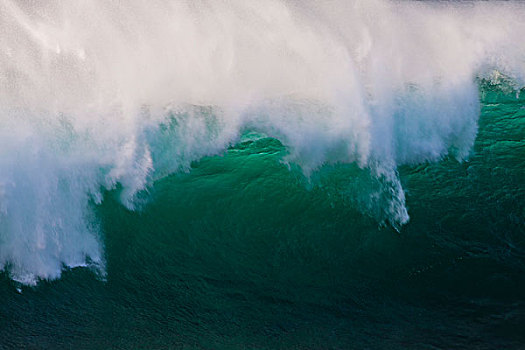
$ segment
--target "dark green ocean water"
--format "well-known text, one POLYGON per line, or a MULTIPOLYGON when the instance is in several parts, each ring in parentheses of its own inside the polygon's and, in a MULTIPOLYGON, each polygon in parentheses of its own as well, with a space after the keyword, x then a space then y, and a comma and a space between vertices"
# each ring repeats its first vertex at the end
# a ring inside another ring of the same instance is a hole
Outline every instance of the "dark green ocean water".
POLYGON ((280 141, 251 133, 221 156, 209 157, 193 164, 190 172, 173 175, 157 181, 146 196, 141 210, 129 211, 118 202, 118 190, 107 193, 101 205, 93 205, 103 233, 107 275, 104 279, 85 267, 66 271, 58 281, 42 281, 35 287, 19 286, 4 273, 0 279, 0 348, 61 349, 167 349, 519 349, 525 347, 525 95, 496 86, 481 86, 482 107, 477 138, 469 160, 461 163, 448 157, 437 163, 399 168, 400 179, 406 192, 410 221, 399 232, 378 221, 372 210, 362 211, 360 197, 375 185, 365 170, 351 165, 325 167, 309 179, 280 161, 287 151, 280 141))

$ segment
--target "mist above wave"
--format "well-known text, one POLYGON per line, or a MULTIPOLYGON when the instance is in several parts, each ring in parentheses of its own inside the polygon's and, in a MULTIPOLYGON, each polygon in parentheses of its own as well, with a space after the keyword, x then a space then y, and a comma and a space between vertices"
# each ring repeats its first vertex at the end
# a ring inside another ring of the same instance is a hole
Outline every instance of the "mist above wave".
POLYGON ((465 160, 476 136, 479 107, 477 78, 490 77, 496 69, 521 85, 525 74, 524 5, 517 3, 450 3, 446 4, 375 1, 212 1, 36 2, 5 0, 0 5, 0 268, 8 269, 13 279, 32 285, 40 278, 59 278, 63 266, 95 265, 103 273, 104 261, 100 233, 88 203, 101 203, 103 190, 122 186, 122 204, 133 210, 137 194, 160 176, 189 168, 192 161, 221 152, 238 141, 243 130, 252 129, 279 139, 290 150, 286 161, 299 165, 307 176, 325 164, 355 162, 368 169, 385 185, 388 201, 377 201, 378 193, 370 193, 370 205, 382 206, 380 219, 399 227, 408 221, 404 192, 396 172, 399 165, 438 160, 449 154, 465 160))

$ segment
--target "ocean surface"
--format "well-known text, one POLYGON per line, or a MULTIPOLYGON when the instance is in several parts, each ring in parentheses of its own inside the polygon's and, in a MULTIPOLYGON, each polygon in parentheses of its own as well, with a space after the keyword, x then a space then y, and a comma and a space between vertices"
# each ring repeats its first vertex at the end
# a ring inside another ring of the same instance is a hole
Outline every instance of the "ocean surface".
POLYGON ((341 1, 196 2, 130 1, 126 4, 99 1, 44 4, 6 0, 0 3, 0 349, 525 349, 525 4, 518 2, 425 2, 341 1))

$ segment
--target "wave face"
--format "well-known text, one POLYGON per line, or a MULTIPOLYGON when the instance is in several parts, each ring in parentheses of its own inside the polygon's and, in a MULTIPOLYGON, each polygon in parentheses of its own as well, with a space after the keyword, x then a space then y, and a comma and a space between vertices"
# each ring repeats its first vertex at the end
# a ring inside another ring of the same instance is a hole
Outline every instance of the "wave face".
POLYGON ((359 174, 337 187, 362 213, 399 230, 409 220, 405 193, 398 174, 399 166, 438 161, 449 155, 463 161, 469 156, 476 137, 480 107, 478 80, 506 77, 517 87, 523 86, 525 76, 525 5, 518 3, 423 3, 372 1, 334 1, 329 3, 284 1, 184 2, 49 2, 45 4, 4 0, 0 5, 0 235, 0 268, 7 271, 13 280, 30 285, 41 279, 57 279, 65 267, 90 266, 105 276, 104 239, 96 209, 108 191, 118 190, 120 202, 131 211, 148 205, 147 193, 154 182, 172 173, 190 171, 192 163, 206 156, 221 154, 251 133, 277 139, 287 149, 280 161, 299 169, 311 185, 319 182, 319 170, 339 164, 354 164, 359 174))

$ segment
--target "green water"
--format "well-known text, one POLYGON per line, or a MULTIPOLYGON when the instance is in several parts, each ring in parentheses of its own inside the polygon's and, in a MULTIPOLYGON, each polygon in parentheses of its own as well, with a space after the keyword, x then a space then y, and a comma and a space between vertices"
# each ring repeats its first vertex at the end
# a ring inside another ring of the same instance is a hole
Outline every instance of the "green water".
POLYGON ((192 164, 191 171, 160 179, 145 195, 141 210, 129 211, 118 202, 118 190, 108 193, 101 205, 92 204, 100 223, 106 261, 106 277, 82 268, 66 271, 58 281, 41 281, 37 287, 21 287, 4 275, 0 278, 0 348, 60 348, 83 349, 127 348, 158 349, 342 349, 523 348, 525 342, 525 97, 488 85, 481 88, 482 108, 477 139, 469 160, 463 163, 447 158, 437 163, 403 167, 398 171, 407 196, 410 222, 398 232, 380 221, 373 210, 362 210, 366 194, 378 184, 363 170, 354 165, 336 165, 324 168, 307 180, 300 171, 281 162, 287 151, 278 140, 248 133, 241 142, 221 156, 209 157, 192 164))

